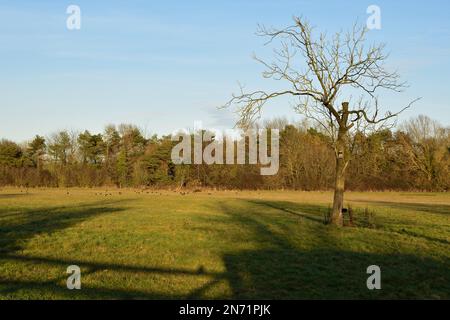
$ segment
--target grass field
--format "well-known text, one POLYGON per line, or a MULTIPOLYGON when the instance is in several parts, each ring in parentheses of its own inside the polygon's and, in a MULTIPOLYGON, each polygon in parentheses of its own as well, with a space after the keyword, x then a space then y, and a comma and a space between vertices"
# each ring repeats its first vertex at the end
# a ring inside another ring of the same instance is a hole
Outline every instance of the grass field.
POLYGON ((357 227, 337 228, 323 225, 323 217, 331 200, 331 192, 203 192, 184 195, 168 191, 146 191, 141 193, 131 190, 75 189, 65 190, 26 190, 3 188, 0 192, 0 299, 150 299, 197 298, 282 299, 327 298, 374 299, 421 298, 450 299, 450 194, 436 193, 347 193, 347 201, 355 208, 357 227), (66 285, 66 267, 74 264, 81 267, 82 290, 67 290, 66 285), (366 270, 369 265, 380 265, 382 289, 371 291, 366 288, 366 270))

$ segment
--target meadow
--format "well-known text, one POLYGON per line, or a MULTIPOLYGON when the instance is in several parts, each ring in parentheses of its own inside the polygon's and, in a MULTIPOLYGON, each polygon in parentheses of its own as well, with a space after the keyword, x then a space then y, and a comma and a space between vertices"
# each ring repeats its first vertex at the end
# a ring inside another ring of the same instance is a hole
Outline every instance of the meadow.
POLYGON ((101 189, 39 189, 1 188, 0 193, 0 299, 345 299, 450 299, 450 193, 403 193, 399 192, 369 193, 347 192, 347 204, 354 208, 356 226, 339 228, 323 224, 332 196, 331 192, 259 191, 206 191, 183 194, 174 191, 101 189), (368 290, 366 268, 377 264, 381 269, 382 290, 368 290), (66 289, 67 268, 70 264, 81 267, 81 290, 66 289))

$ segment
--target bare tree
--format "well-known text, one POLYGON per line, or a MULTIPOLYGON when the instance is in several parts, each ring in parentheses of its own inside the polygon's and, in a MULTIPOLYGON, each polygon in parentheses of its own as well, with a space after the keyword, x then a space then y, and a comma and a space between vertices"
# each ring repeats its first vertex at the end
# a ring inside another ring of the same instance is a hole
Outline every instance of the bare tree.
POLYGON ((408 135, 400 135, 401 140, 404 149, 407 153, 414 169, 418 172, 417 177, 424 176, 425 180, 421 184, 424 188, 433 189, 437 187, 443 187, 439 184, 446 186, 449 180, 441 177, 448 177, 448 168, 447 155, 449 151, 448 147, 450 143, 450 136, 448 130, 438 122, 424 115, 419 115, 418 117, 410 119, 401 125, 400 129, 408 135))
POLYGON ((335 176, 335 188, 332 217, 332 223, 342 225, 342 213, 345 184, 345 174, 351 158, 352 145, 351 141, 352 133, 357 131, 378 130, 391 125, 390 120, 409 107, 414 101, 396 113, 388 112, 382 115, 376 95, 380 89, 385 89, 400 92, 406 85, 399 81, 399 74, 386 70, 385 63, 384 44, 365 46, 367 28, 355 25, 347 34, 337 33, 330 38, 322 33, 317 38, 313 38, 313 28, 301 18, 294 17, 294 25, 281 29, 259 27, 258 35, 268 38, 267 45, 277 39, 280 40, 281 47, 274 50, 275 59, 270 64, 256 57, 254 58, 265 66, 263 77, 283 81, 287 86, 284 90, 269 92, 264 91, 244 92, 242 86, 239 94, 233 94, 232 98, 225 106, 237 105, 240 118, 238 125, 246 126, 259 117, 262 107, 269 101, 281 96, 296 97, 295 110, 318 123, 329 137, 335 152, 336 163, 335 176), (355 93, 359 97, 350 108, 351 96, 355 93), (299 53, 303 59, 295 59, 299 53))

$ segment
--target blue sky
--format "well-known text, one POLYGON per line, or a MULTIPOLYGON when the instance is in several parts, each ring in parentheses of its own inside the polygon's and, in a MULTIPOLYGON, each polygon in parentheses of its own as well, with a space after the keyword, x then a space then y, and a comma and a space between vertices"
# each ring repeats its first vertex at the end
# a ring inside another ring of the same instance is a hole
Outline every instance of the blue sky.
MULTIPOLYGON (((102 131, 106 124, 135 123, 148 133, 169 133, 174 130, 193 126, 195 121, 202 121, 206 127, 229 128, 235 123, 231 111, 217 110, 238 87, 237 80, 250 89, 269 89, 279 84, 261 78, 262 66, 252 59, 253 52, 265 58, 270 58, 269 50, 263 46, 265 40, 254 35, 258 24, 282 27, 290 24, 292 15, 302 15, 319 29, 331 32, 349 28, 357 20, 364 23, 367 17, 366 10, 369 5, 376 4, 382 9, 382 29, 370 31, 369 41, 384 41, 390 53, 389 62, 410 85, 409 89, 398 95, 387 94, 383 101, 393 110, 397 110, 419 95, 424 98, 403 115, 403 119, 422 113, 427 114, 446 125, 450 125, 450 2, 443 0, 416 1, 301 1, 288 0, 166 1, 102 1, 60 1, 4 1, 0 5, 0 137, 21 141, 31 138, 35 134, 47 135, 59 129, 102 131), (81 30, 69 31, 66 27, 66 9, 71 3, 81 7, 81 30)), ((262 117, 285 116, 289 119, 301 119, 290 108, 287 102, 281 100, 268 106, 262 117)))

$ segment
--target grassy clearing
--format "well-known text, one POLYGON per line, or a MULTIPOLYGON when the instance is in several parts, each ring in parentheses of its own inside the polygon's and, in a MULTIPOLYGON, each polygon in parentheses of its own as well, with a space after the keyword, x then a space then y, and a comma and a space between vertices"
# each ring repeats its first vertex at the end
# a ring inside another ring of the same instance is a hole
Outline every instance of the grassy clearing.
POLYGON ((103 190, 30 190, 28 194, 19 189, 1 189, 0 194, 0 299, 70 299, 127 298, 131 299, 174 298, 261 298, 288 299, 311 298, 428 298, 435 299, 450 298, 450 194, 382 193, 347 193, 348 202, 355 208, 358 227, 339 229, 323 225, 323 217, 331 200, 331 193, 322 192, 206 192, 184 195, 166 191, 137 193, 133 191, 103 190), (369 291, 366 287, 366 268, 374 263, 382 269, 382 291, 369 291), (66 290, 66 267, 73 264, 80 265, 82 272, 82 290, 66 290), (375 213, 368 225, 364 213, 366 208, 375 213))

